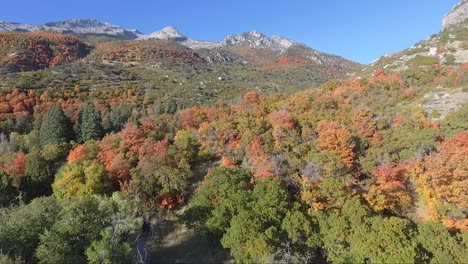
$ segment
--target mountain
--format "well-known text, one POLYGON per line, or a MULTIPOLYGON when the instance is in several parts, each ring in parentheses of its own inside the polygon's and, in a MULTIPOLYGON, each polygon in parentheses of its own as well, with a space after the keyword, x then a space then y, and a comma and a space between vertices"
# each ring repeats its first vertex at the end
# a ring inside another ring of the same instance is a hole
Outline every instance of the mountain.
POLYGON ((443 30, 449 29, 450 27, 458 25, 464 22, 468 19, 468 0, 463 0, 458 4, 444 17, 443 22, 443 30))
POLYGON ((144 35, 137 30, 129 30, 119 26, 100 22, 95 19, 71 19, 66 21, 46 23, 42 25, 36 25, 24 24, 2 21, 0 21, 0 32, 16 31, 23 32, 32 32, 44 30, 51 30, 72 35, 84 35, 88 34, 97 35, 103 35, 112 36, 123 39, 135 39, 143 36, 144 35))
POLYGON ((175 27, 169 26, 145 36, 140 37, 140 39, 155 39, 168 40, 176 42, 190 48, 213 48, 221 46, 221 44, 217 42, 201 41, 192 39, 180 33, 175 27))
POLYGON ((73 19, 61 22, 48 23, 38 26, 4 22, 0 22, 0 31, 21 31, 0 33, 0 43, 7 43, 0 47, 0 72, 5 75, 0 81, 0 89, 15 87, 24 89, 33 88, 73 87, 77 84, 84 89, 94 90, 109 87, 117 88, 130 85, 142 93, 149 91, 163 106, 176 99, 183 106, 211 104, 217 102, 229 102, 238 100, 240 95, 253 89, 268 94, 279 92, 287 94, 317 86, 330 80, 345 77, 347 73, 356 71, 361 65, 338 56, 318 51, 299 43, 280 36, 267 36, 255 30, 230 36, 217 42, 195 40, 183 34, 173 27, 167 27, 147 35, 117 26, 91 19, 73 19), (60 40, 59 50, 55 49, 54 39, 71 39, 69 45, 60 40), (41 39, 40 35, 54 35, 53 39, 41 39), (21 40, 9 46, 10 38, 21 40))
POLYGON ((215 42, 201 41, 192 39, 182 34, 175 27, 167 27, 142 38, 147 39, 156 39, 173 41, 184 46, 191 48, 200 54, 206 61, 214 63, 235 63, 244 65, 249 64, 269 69, 276 68, 279 66, 295 65, 295 66, 311 64, 320 65, 327 67, 332 66, 334 71, 344 74, 353 70, 360 65, 337 56, 317 51, 305 45, 289 39, 279 36, 275 36, 269 37, 255 30, 234 35, 228 36, 223 41, 215 42))
POLYGON ((283 53, 293 45, 302 45, 292 40, 279 36, 275 36, 269 37, 255 30, 248 32, 227 36, 224 40, 217 42, 202 41, 191 39, 179 32, 176 28, 170 26, 158 31, 154 32, 149 35, 141 37, 144 39, 159 39, 175 41, 185 46, 196 49, 201 48, 207 48, 209 49, 221 47, 242 46, 246 47, 268 49, 283 53))
POLYGON ((383 69, 389 71, 402 71, 413 68, 428 68, 437 65, 444 65, 451 66, 463 64, 468 62, 468 0, 462 0, 444 17, 442 23, 443 27, 440 32, 431 36, 427 39, 419 42, 409 48, 393 54, 386 54, 371 64, 367 67, 361 69, 361 73, 368 76, 378 69, 383 69))
MULTIPOLYGON (((143 34, 137 30, 129 30, 119 26, 100 22, 94 19, 71 19, 66 21, 46 23, 42 25, 23 24, 0 21, 0 32, 5 31, 33 32, 37 31, 50 30, 75 36, 86 42, 97 43, 108 42, 118 40, 147 40, 156 39, 174 42, 194 50, 209 63, 234 63, 240 65, 248 64, 275 69, 279 65, 304 65, 310 63, 324 66, 333 65, 334 69, 330 69, 344 74, 353 70, 360 65, 337 56, 317 51, 305 45, 281 36, 267 36, 255 30, 228 36, 220 41, 205 41, 192 39, 178 31, 175 27, 169 26, 148 35, 143 34)), ((133 47, 139 43, 133 43, 129 46, 133 47)), ((148 59, 152 56, 142 56, 148 59)))

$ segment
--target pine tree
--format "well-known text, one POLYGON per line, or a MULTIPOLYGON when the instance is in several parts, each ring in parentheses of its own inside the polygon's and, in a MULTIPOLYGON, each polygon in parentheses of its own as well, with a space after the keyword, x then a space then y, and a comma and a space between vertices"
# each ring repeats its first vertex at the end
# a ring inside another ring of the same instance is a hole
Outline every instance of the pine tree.
POLYGON ((73 132, 69 118, 65 115, 63 111, 59 105, 55 105, 50 108, 41 124, 40 129, 40 141, 41 145, 54 144, 65 143, 73 138, 73 132))
POLYGON ((80 114, 80 127, 79 129, 80 141, 83 142, 90 140, 100 140, 103 135, 103 129, 101 115, 99 110, 95 108, 92 103, 88 102, 83 107, 80 114))

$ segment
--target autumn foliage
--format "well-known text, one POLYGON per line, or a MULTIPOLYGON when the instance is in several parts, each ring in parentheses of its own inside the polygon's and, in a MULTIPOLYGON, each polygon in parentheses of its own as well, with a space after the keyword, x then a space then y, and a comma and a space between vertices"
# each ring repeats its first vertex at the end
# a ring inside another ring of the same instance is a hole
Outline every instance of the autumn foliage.
POLYGON ((23 71, 28 70, 37 70, 59 65, 64 63, 78 60, 89 54, 90 48, 85 44, 73 37, 50 31, 40 31, 38 32, 27 33, 9 32, 0 34, 0 68, 7 72, 23 71))
POLYGON ((331 122, 321 121, 318 123, 317 130, 318 137, 317 142, 317 149, 324 153, 334 153, 339 155, 342 162, 350 168, 354 161, 355 155, 353 151, 355 145, 352 139, 352 136, 349 130, 344 127, 336 122, 331 122))
POLYGON ((401 215, 405 213, 412 205, 412 199, 409 187, 409 173, 407 167, 408 165, 404 163, 395 163, 391 162, 380 166, 373 172, 376 182, 365 196, 372 208, 378 212, 383 212, 385 211, 389 213, 401 215))
MULTIPOLYGON (((454 136, 444 141, 438 151, 427 157, 423 160, 421 169, 416 172, 416 178, 422 192, 431 207, 438 209, 440 213, 442 208, 448 205, 454 205, 458 208, 468 208, 468 195, 465 188, 468 184, 468 132, 465 131, 454 136)), ((455 212, 448 212, 440 215, 444 220, 448 227, 457 229, 468 230, 468 222, 464 219, 460 219, 455 212)))

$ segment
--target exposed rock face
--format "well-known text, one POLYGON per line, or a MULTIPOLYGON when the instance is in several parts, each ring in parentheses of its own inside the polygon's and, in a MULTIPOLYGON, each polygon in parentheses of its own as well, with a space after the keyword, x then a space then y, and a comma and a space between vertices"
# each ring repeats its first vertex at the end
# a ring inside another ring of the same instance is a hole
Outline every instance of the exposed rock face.
POLYGON ((259 32, 253 29, 252 31, 235 35, 233 36, 229 36, 222 41, 222 46, 245 46, 255 48, 263 48, 270 49, 276 51, 284 52, 292 46, 294 45, 298 45, 299 43, 293 41, 279 36, 268 37, 259 32))
POLYGON ((44 28, 38 25, 25 24, 10 22, 4 21, 0 21, 0 32, 8 32, 12 31, 23 32, 29 32, 38 31, 44 28))
POLYGON ((42 25, 35 25, 15 23, 3 21, 0 21, 0 32, 14 31, 27 32, 31 32, 43 30, 51 30, 67 34, 77 35, 80 34, 98 34, 109 35, 119 37, 126 39, 136 39, 143 35, 143 34, 136 30, 128 30, 119 26, 100 22, 94 19, 71 19, 66 21, 46 23, 42 25))
POLYGON ((444 18, 442 23, 443 25, 443 30, 445 30, 455 25, 462 23, 467 19, 468 19, 468 0, 463 0, 453 8, 444 18))
POLYGON ((221 44, 218 42, 214 42, 202 41, 196 40, 189 38, 181 33, 174 27, 169 26, 160 30, 147 35, 140 36, 140 39, 158 39, 174 41, 179 43, 187 47, 192 48, 212 48, 219 47, 221 44))
POLYGON ((141 39, 159 39, 175 41, 190 48, 201 49, 210 49, 218 47, 241 46, 256 48, 262 48, 280 52, 283 53, 292 46, 301 44, 286 38, 279 36, 275 36, 269 37, 255 30, 226 37, 223 41, 216 42, 202 41, 196 40, 189 38, 177 31, 177 29, 170 26, 146 36, 142 36, 141 39))
POLYGON ((161 39, 166 40, 179 41, 177 42, 185 41, 188 39, 185 35, 181 34, 177 29, 171 26, 169 26, 162 29, 162 30, 151 33, 148 37, 149 38, 161 39))

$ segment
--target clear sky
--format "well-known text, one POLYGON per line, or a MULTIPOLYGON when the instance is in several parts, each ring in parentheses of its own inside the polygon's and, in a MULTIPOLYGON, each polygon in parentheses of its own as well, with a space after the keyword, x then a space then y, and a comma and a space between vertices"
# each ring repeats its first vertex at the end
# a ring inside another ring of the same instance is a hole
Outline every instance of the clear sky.
POLYGON ((315 49, 339 55, 363 63, 369 63, 386 53, 393 53, 409 47, 435 33, 440 32, 442 17, 460 0, 300 0, 265 1, 247 0, 78 0, 2 0, 0 7, 0 20, 24 23, 39 24, 73 18, 95 18, 101 21, 119 25, 131 29, 135 28, 144 33, 150 33, 170 25, 174 26, 182 33, 194 39, 217 41, 222 39, 226 36, 255 29, 267 35, 281 35, 306 44, 315 49))

